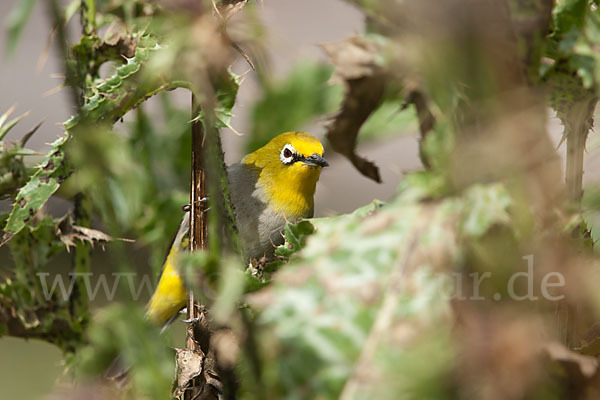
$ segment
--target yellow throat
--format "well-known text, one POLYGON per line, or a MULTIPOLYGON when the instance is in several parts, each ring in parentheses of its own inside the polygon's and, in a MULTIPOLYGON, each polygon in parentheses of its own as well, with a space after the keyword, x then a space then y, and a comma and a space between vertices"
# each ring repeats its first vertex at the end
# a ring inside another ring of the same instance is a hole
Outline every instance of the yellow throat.
POLYGON ((257 184, 263 189, 269 205, 277 212, 288 218, 311 216, 313 208, 313 198, 322 167, 327 166, 327 162, 322 158, 323 146, 316 137, 304 132, 289 132, 278 135, 261 148, 243 158, 242 163, 260 170, 257 184))

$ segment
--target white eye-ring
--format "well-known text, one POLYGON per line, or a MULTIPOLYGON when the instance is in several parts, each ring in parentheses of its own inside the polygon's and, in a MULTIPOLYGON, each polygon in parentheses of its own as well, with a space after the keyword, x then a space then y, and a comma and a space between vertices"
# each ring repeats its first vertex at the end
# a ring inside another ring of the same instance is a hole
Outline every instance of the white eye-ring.
POLYGON ((288 164, 292 163, 294 160, 294 156, 296 152, 293 146, 289 144, 286 144, 283 148, 280 154, 280 159, 282 163, 287 165, 288 164))

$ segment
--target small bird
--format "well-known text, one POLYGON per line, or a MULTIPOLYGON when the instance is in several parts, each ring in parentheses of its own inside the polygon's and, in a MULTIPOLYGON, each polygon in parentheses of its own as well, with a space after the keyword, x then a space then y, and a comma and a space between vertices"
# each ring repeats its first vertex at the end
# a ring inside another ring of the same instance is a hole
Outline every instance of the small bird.
MULTIPOLYGON (((283 242, 282 232, 286 221, 294 222, 302 218, 309 218, 313 216, 315 190, 322 168, 329 165, 323 157, 323 146, 316 137, 304 132, 287 132, 277 136, 264 146, 243 158, 240 163, 233 164, 227 169, 231 197, 243 251, 247 260, 272 257, 275 247, 283 242)), ((183 281, 178 273, 177 263, 179 255, 188 248, 189 213, 186 213, 166 258, 157 287, 148 305, 147 314, 149 320, 160 325, 168 324, 186 304, 187 294, 183 281)))

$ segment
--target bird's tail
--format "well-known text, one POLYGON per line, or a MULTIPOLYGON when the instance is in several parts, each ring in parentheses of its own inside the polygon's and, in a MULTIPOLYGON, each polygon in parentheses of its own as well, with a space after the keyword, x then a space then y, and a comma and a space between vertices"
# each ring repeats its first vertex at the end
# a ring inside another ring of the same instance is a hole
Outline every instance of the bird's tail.
MULTIPOLYGON (((187 299, 187 292, 183 281, 178 272, 178 260, 181 254, 189 249, 189 212, 186 212, 181 221, 179 228, 172 241, 170 247, 162 267, 157 286, 150 300, 147 305, 146 318, 154 324, 161 327, 161 334, 177 319, 180 310, 185 307, 187 299)), ((116 382, 119 387, 126 385, 128 380, 128 372, 130 368, 120 355, 117 355, 106 370, 104 374, 104 378, 116 382)))

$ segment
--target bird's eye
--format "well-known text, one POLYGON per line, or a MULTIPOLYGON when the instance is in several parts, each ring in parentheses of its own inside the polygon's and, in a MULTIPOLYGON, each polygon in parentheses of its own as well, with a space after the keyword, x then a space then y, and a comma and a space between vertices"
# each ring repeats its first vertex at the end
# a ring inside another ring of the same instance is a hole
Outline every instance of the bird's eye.
POLYGON ((280 159, 283 164, 290 164, 294 162, 294 158, 295 150, 290 144, 286 144, 282 150, 280 154, 280 159))

